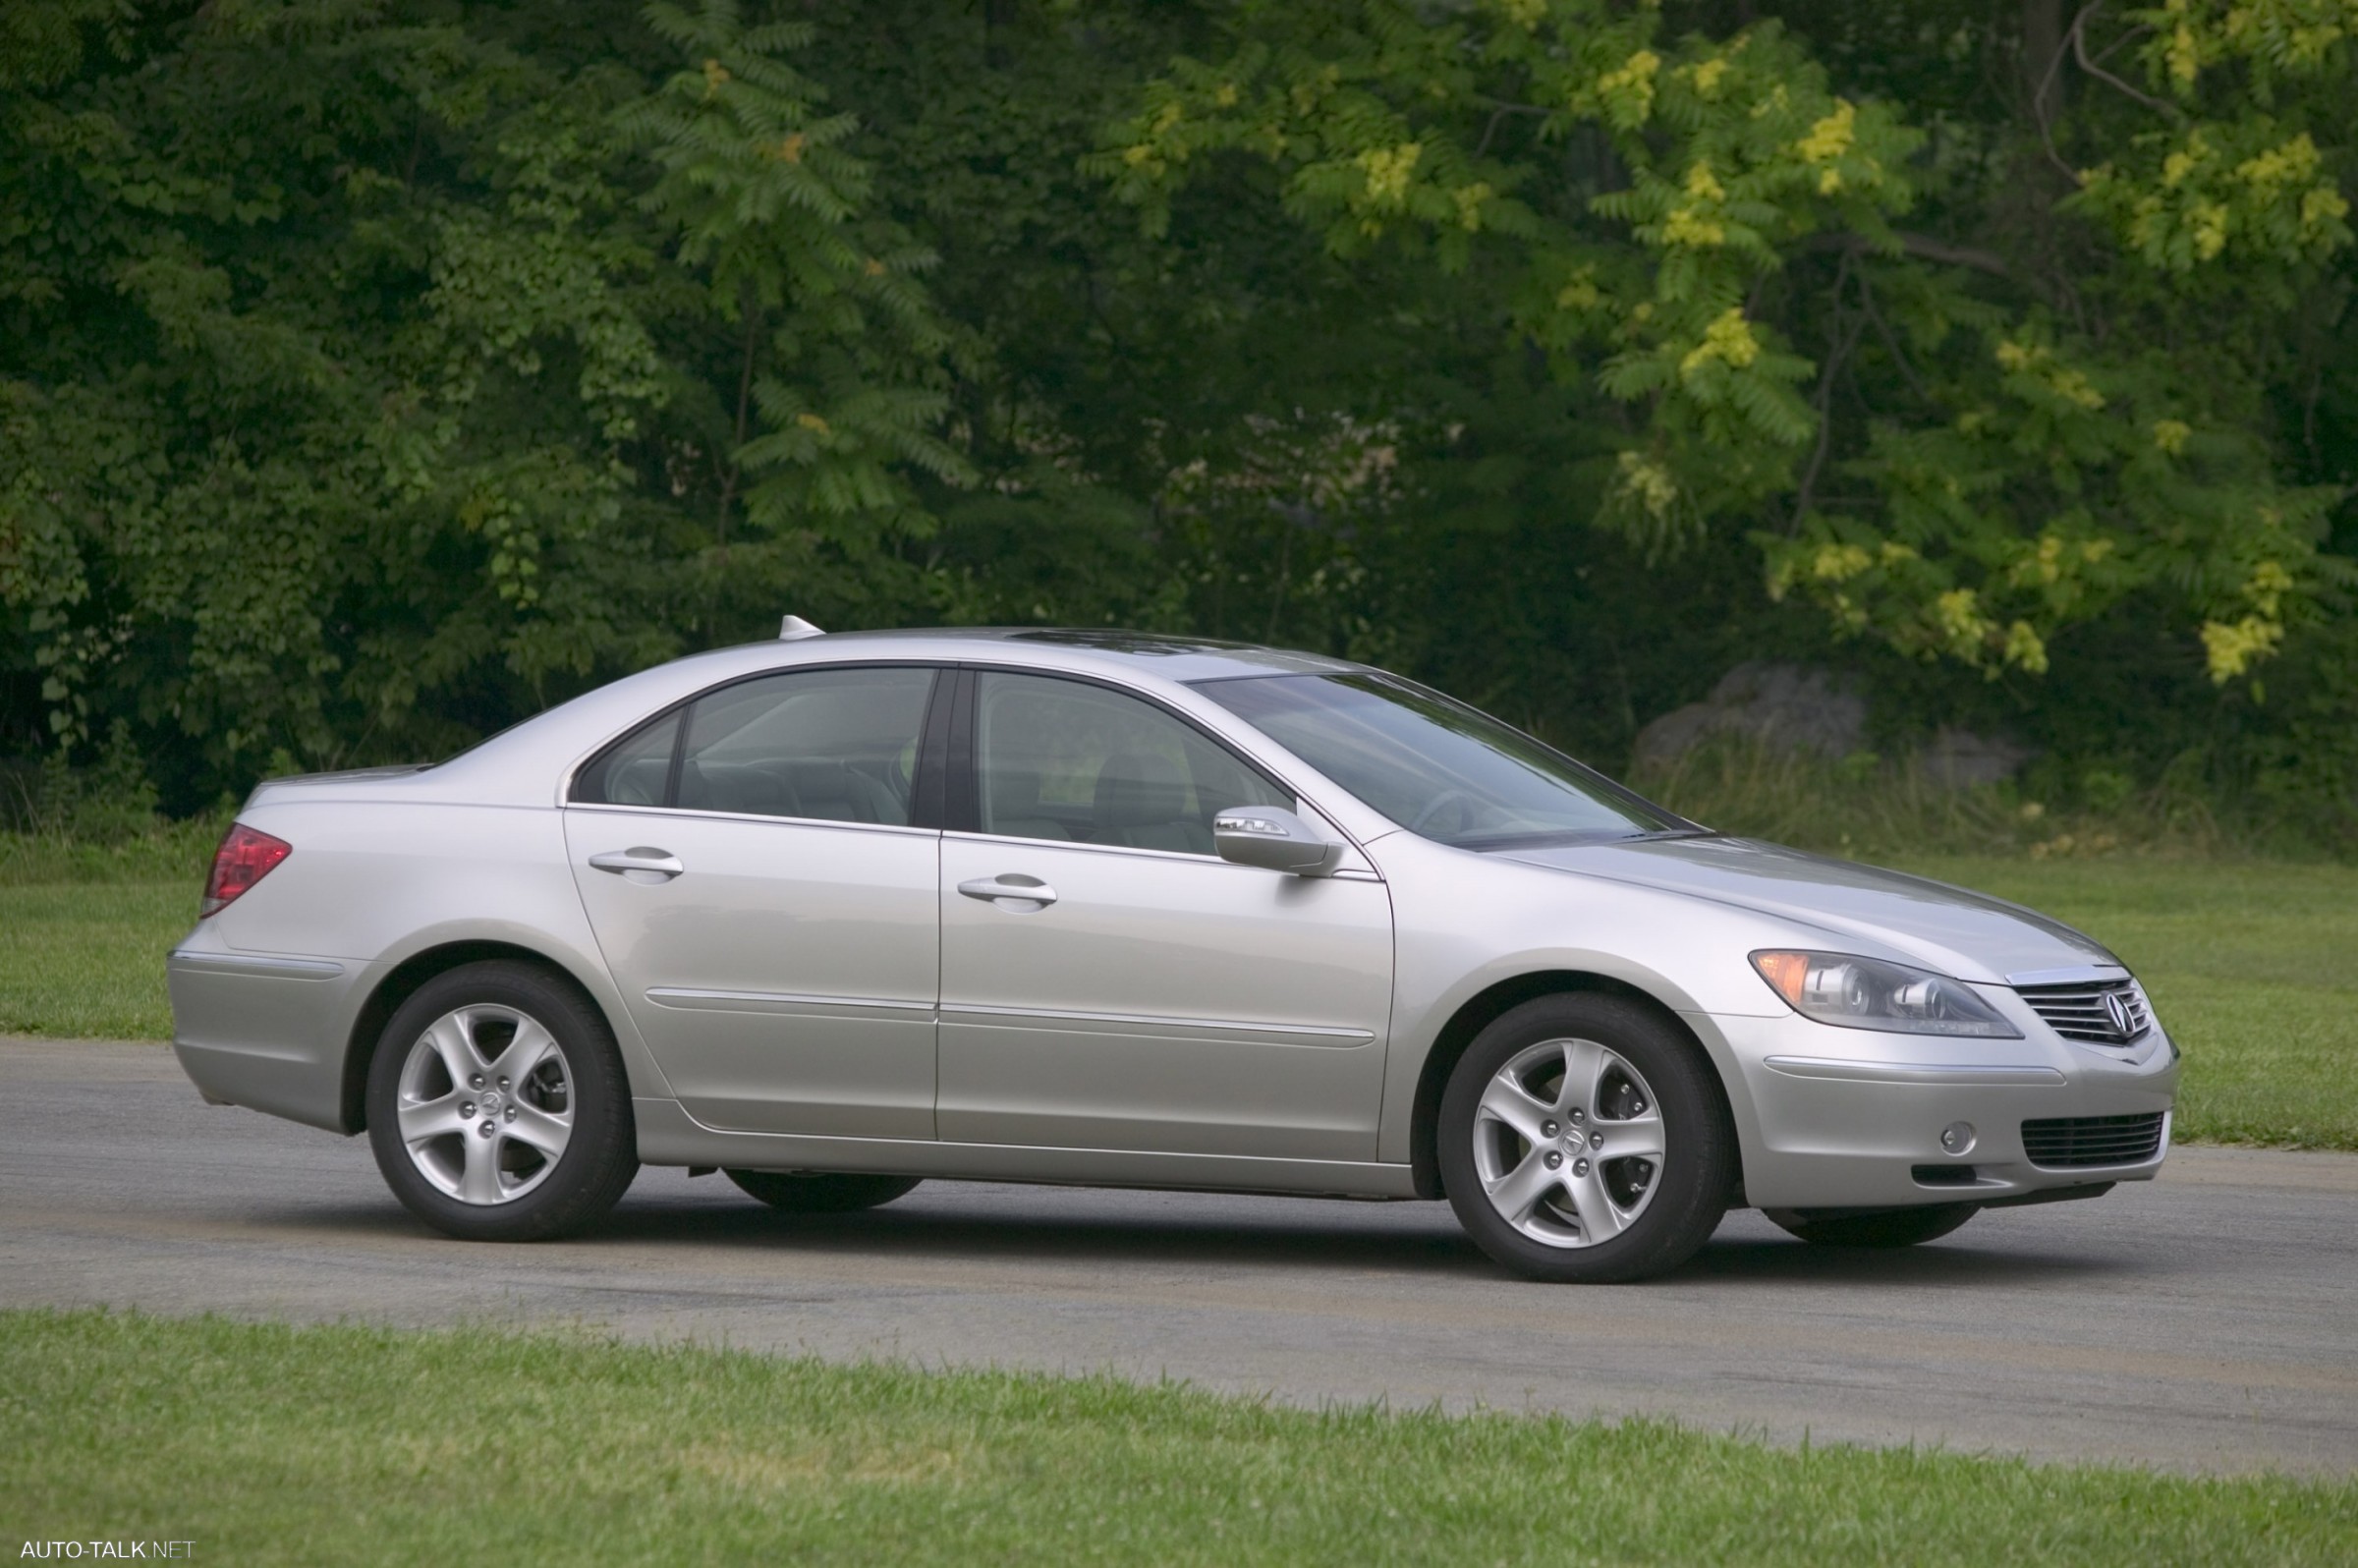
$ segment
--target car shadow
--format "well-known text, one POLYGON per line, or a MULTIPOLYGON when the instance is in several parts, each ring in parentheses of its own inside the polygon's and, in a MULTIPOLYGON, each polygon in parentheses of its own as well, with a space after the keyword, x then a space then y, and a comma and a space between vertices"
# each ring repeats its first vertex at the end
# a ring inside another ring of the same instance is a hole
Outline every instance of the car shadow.
POLYGON ((1815 1246, 1787 1238, 1729 1237, 1723 1234, 1663 1279, 1700 1284, 1710 1283, 1882 1286, 1996 1289, 2101 1280, 2138 1271, 2116 1259, 1942 1240, 1908 1248, 1881 1249, 1815 1246))
POLYGON ((1385 1222, 1358 1204, 1273 1204, 1269 1215, 1241 1216, 1231 1209, 1193 1216, 1182 1209, 1113 1214, 1024 1210, 997 1213, 968 1202, 948 1208, 910 1204, 840 1215, 783 1214, 749 1201, 744 1204, 627 1203, 582 1238, 586 1241, 671 1241, 930 1260, 1126 1264, 1152 1262, 1253 1267, 1257 1265, 1488 1275, 1493 1268, 1442 1209, 1422 1223, 1385 1222))
MULTIPOLYGON (((1121 1204, 1118 1213, 1065 1205, 1028 1191, 1001 1209, 971 1196, 916 1195, 891 1205, 848 1214, 799 1215, 778 1212, 718 1185, 706 1192, 635 1195, 578 1237, 551 1245, 571 1252, 616 1246, 724 1249, 929 1261, 1315 1269, 1514 1283, 1465 1236, 1444 1204, 1228 1199, 1198 1208, 1172 1195, 1090 1190, 1090 1198, 1121 1204)), ((2000 1289, 2099 1281, 2143 1271, 2133 1260, 2039 1246, 2007 1246, 1968 1235, 1909 1248, 1884 1250, 1812 1246, 1787 1237, 1747 1234, 1753 1226, 1733 1216, 1709 1245, 1658 1281, 1691 1287, 1785 1285, 1812 1287, 2000 1289)), ((388 1198, 383 1203, 273 1205, 246 1212, 248 1223, 313 1236, 394 1241, 435 1235, 388 1198)))

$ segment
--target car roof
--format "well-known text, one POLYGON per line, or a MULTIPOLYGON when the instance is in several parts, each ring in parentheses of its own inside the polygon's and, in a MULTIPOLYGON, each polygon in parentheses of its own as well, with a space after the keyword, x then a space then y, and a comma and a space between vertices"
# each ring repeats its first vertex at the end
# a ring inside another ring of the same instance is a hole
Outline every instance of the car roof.
POLYGON ((964 627, 836 633, 800 640, 795 645, 823 655, 870 644, 898 655, 988 660, 989 653, 976 644, 997 644, 1012 654, 1024 649, 1062 652, 1071 657, 1054 661, 1069 668, 1097 664, 1128 668, 1165 680, 1184 683, 1268 674, 1340 673, 1366 668, 1353 662, 1313 653, 1238 642, 1110 628, 964 627))

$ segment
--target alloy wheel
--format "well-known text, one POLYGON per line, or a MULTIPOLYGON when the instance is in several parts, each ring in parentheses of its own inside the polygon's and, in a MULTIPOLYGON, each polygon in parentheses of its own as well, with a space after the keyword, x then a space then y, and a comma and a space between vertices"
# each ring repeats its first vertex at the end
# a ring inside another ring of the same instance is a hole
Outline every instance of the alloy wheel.
POLYGON ((547 1028, 518 1008, 477 1003, 455 1009, 432 1022, 412 1046, 399 1078, 395 1107, 402 1141, 417 1171, 441 1194, 465 1204, 488 1206, 514 1202, 537 1188, 556 1167, 571 1139, 574 1122, 574 1079, 564 1051, 547 1028))
POLYGON ((1545 1040, 1516 1053, 1493 1076, 1476 1107, 1473 1151, 1477 1174, 1489 1204, 1513 1229, 1537 1243, 1562 1249, 1592 1247, 1619 1235, 1643 1214, 1654 1198, 1665 1149, 1662 1118, 1653 1090, 1626 1057, 1592 1039, 1545 1040))

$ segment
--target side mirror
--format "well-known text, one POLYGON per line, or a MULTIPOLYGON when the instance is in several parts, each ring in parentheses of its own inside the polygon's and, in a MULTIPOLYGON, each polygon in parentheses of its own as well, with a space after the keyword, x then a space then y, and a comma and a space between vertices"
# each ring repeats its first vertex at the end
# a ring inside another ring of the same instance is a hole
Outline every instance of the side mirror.
POLYGON ((1307 876, 1329 876, 1343 855, 1343 845, 1325 839, 1297 813, 1273 807, 1238 807, 1218 813, 1213 822, 1215 846, 1220 858, 1235 863, 1307 876))

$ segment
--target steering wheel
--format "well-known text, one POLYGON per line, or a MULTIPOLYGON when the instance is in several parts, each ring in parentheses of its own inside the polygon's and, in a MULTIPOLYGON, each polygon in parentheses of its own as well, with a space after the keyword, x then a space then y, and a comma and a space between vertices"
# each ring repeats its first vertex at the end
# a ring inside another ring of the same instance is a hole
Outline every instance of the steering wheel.
POLYGON ((1446 806, 1455 805, 1470 807, 1480 804, 1465 789, 1451 788, 1435 796, 1414 819, 1406 825, 1409 832, 1420 833, 1446 806))

